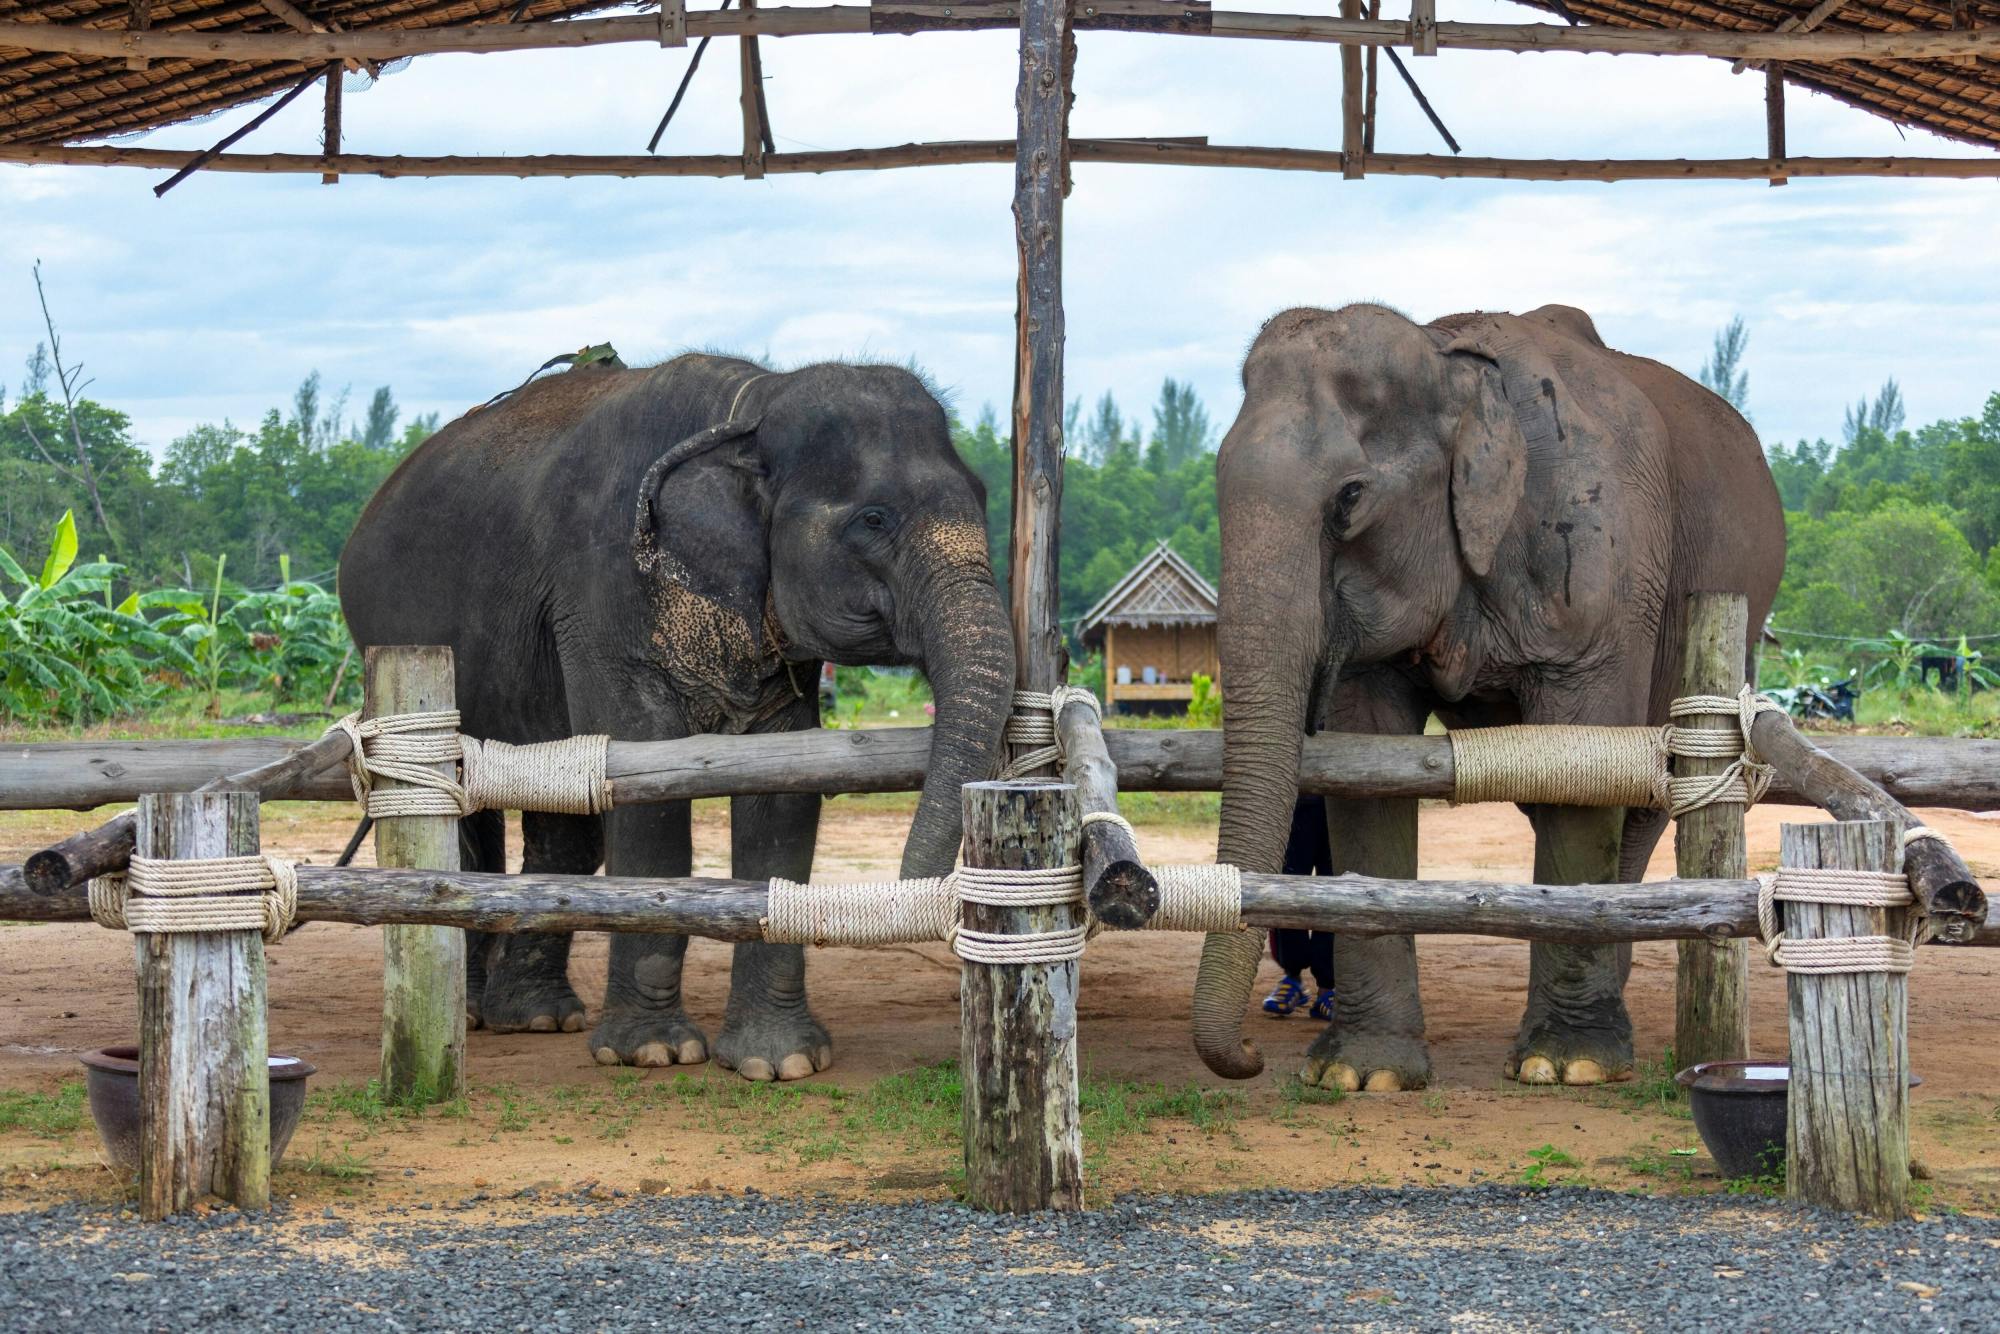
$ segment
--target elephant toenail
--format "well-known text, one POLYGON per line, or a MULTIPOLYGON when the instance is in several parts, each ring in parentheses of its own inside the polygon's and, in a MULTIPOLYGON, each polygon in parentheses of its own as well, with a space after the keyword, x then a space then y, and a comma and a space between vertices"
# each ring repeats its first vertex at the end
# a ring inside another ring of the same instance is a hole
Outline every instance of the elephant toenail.
POLYGON ((1357 1072, 1351 1067, 1344 1064, 1332 1065, 1320 1082, 1327 1087, 1329 1077, 1332 1084, 1347 1092, 1355 1092, 1361 1090, 1361 1081, 1357 1072))
POLYGON ((593 1053, 594 1060, 598 1064, 608 1066, 615 1066, 621 1064, 621 1059, 614 1048, 607 1046, 602 1046, 595 1049, 593 1053))
POLYGON ((674 1053, 662 1042, 651 1042, 641 1045, 634 1054, 632 1064, 643 1067, 662 1067, 674 1064, 674 1053))
POLYGON ((738 1067, 738 1074, 747 1079, 760 1082, 768 1082, 775 1078, 776 1072, 768 1061, 760 1057, 754 1057, 743 1060, 738 1067))
POLYGON ((586 1024, 586 1015, 582 1010, 576 1010, 564 1017, 561 1023, 561 1032, 570 1033, 582 1031, 586 1024))
POLYGON ((1377 1070, 1370 1073, 1363 1087, 1368 1092, 1384 1092, 1401 1091, 1403 1085, 1401 1079, 1395 1072, 1388 1070, 1377 1070))
POLYGON ((527 1026, 528 1031, 535 1032, 557 1032, 557 1024, 553 1016, 547 1015, 537 1015, 530 1020, 527 1026))
POLYGON ((1602 1066, 1594 1060, 1580 1059, 1566 1064, 1563 1071, 1563 1083, 1572 1086, 1597 1085, 1606 1082, 1606 1074, 1602 1066))
POLYGON ((802 1052, 790 1054, 783 1058, 778 1067, 777 1074, 780 1080, 790 1081, 806 1077, 815 1072, 811 1057, 802 1052))
POLYGON ((699 1039, 691 1038, 682 1041, 675 1050, 678 1063, 686 1065, 703 1063, 708 1058, 705 1044, 699 1039))
POLYGON ((1548 1058, 1541 1056, 1531 1056, 1521 1061, 1516 1078, 1520 1083, 1536 1085, 1551 1085, 1558 1082, 1557 1070, 1553 1062, 1548 1058))
POLYGON ((820 1046, 814 1049, 811 1054, 812 1062, 815 1070, 822 1071, 828 1069, 833 1062, 833 1054, 830 1044, 820 1046))

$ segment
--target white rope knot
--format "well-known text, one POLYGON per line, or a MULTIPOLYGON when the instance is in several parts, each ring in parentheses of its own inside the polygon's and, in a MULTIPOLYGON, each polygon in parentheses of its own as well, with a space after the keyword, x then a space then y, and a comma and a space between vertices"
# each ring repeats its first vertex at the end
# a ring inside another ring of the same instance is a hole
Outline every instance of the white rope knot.
POLYGON ((1736 697, 1701 695, 1680 697, 1670 702, 1670 719, 1694 717, 1725 718, 1735 722, 1734 728, 1691 728, 1668 722, 1659 731, 1654 769, 1654 802, 1675 818, 1704 806, 1720 803, 1753 805, 1766 795, 1775 775, 1774 769, 1759 759, 1750 740, 1755 717, 1764 711, 1781 711, 1778 705, 1745 684, 1736 697), (1729 760, 1729 764, 1717 774, 1677 776, 1671 772, 1670 757, 1729 760))
POLYGON ((297 898, 296 867, 289 860, 262 854, 238 857, 175 860, 132 857, 126 875, 94 878, 87 889, 91 917, 104 927, 145 934, 177 934, 247 930, 259 931, 267 943, 278 944, 294 922, 297 898))
POLYGON ((461 736, 465 798, 472 810, 519 810, 571 814, 598 814, 613 808, 612 787, 606 776, 609 737, 599 733, 524 745, 461 736))
POLYGON ((1776 904, 1782 901, 1854 907, 1904 908, 1915 902, 1906 875, 1900 872, 1790 868, 1781 867, 1776 873, 1758 874, 1758 921, 1770 964, 1792 973, 1818 975, 1873 972, 1904 973, 1911 971, 1923 927, 1922 915, 1912 912, 1906 937, 1875 936, 1791 939, 1782 932, 1776 904))
POLYGON ((461 817, 474 810, 460 781, 429 766, 457 761, 462 757, 456 709, 361 718, 358 713, 344 716, 327 730, 345 732, 350 738, 349 772, 356 798, 371 817, 434 816, 461 817), (377 790, 374 783, 385 778, 408 784, 406 788, 377 790))
POLYGON ((1012 700, 1012 710, 1003 728, 1003 740, 1017 751, 1001 772, 1001 779, 1018 778, 1050 765, 1060 763, 1065 757, 1057 721, 1063 710, 1073 703, 1087 707, 1098 722, 1102 722, 1102 708, 1093 694, 1084 688, 1060 684, 1049 692, 1015 691, 1012 700))

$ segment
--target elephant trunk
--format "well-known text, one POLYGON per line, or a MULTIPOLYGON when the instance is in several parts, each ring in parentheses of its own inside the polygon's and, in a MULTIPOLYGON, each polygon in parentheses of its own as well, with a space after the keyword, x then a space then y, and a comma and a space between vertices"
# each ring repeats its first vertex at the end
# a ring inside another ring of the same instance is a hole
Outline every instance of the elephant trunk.
MULTIPOLYGON (((1220 658, 1226 720, 1218 860, 1252 872, 1280 871, 1296 800, 1302 740, 1322 638, 1318 512, 1275 513, 1265 489, 1251 513, 1225 499, 1220 600, 1220 658)), ((1224 1078, 1247 1079, 1263 1070, 1262 1056, 1242 1035, 1243 1018, 1264 949, 1258 932, 1211 933, 1204 943, 1192 1004, 1195 1046, 1207 1067, 1224 1078)))
POLYGON ((978 561, 941 562, 916 581, 922 665, 933 692, 936 709, 926 778, 902 859, 901 874, 907 878, 946 875, 953 869, 962 840, 962 785, 991 778, 1000 768, 1003 728, 1011 703, 1015 666, 1010 622, 986 561, 982 533, 978 561))

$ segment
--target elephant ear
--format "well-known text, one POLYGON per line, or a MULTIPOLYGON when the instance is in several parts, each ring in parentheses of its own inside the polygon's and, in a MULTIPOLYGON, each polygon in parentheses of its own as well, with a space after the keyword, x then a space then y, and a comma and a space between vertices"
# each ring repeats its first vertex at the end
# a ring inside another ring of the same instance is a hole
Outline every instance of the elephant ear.
POLYGON ((1498 548, 1524 496, 1527 467, 1527 445, 1521 425, 1510 402, 1500 356, 1485 342, 1460 336, 1444 347, 1446 355, 1461 358, 1459 382, 1471 382, 1451 445, 1451 507, 1461 555, 1476 578, 1489 575, 1498 548))
POLYGON ((725 726, 753 704, 775 661, 768 647, 765 616, 769 578, 767 476, 757 445, 758 418, 720 423, 676 444, 651 464, 639 485, 632 538, 633 555, 638 568, 651 578, 654 621, 649 641, 668 672, 695 696, 720 711, 703 720, 706 726, 725 726))

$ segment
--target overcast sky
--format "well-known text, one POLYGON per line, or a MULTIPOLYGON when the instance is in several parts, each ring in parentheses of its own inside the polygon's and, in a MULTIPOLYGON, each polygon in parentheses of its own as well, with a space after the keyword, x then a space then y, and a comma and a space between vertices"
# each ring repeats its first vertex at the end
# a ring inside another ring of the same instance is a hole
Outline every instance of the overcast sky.
MULTIPOLYGON (((156 450, 197 421, 253 422, 315 368, 361 406, 375 385, 390 384, 407 411, 457 412, 516 382, 551 354, 608 339, 634 364, 693 346, 728 348, 788 364, 840 355, 923 362, 968 416, 1009 399, 1014 278, 1009 166, 735 180, 396 180, 200 175, 156 201, 151 171, 0 167, 0 382, 12 387, 40 333, 29 269, 40 258, 68 355, 87 362, 94 396, 126 410, 156 450)), ((1750 324, 1750 412, 1768 441, 1838 434, 1842 405, 1896 376, 1914 423, 1972 413, 2000 384, 2000 188, 1993 182, 1497 183, 1081 164, 1067 209, 1068 392, 1147 409, 1164 375, 1193 380, 1221 426, 1236 410, 1239 358, 1263 318, 1288 305, 1383 300, 1418 317, 1564 301, 1587 309, 1611 344, 1695 372, 1717 327, 1739 312, 1750 324)), ((1537 157, 1760 156, 1763 79, 1707 59, 1447 52, 1410 65, 1468 154, 1537 157)), ((634 45, 595 50, 425 58, 346 100, 346 147, 369 153, 639 152, 691 53, 634 45)), ((1338 55, 1330 46, 1089 33, 1081 37, 1073 131, 1080 136, 1207 135, 1212 142, 1339 147, 1338 55)), ((991 32, 898 38, 839 36, 764 42, 769 103, 779 151, 1012 135, 1014 34, 991 32)), ((1792 89, 1792 154, 1972 154, 1980 152, 1792 89)), ((716 42, 661 152, 736 152, 741 142, 733 50, 716 42)), ((1442 151, 1385 60, 1378 149, 1442 151)), ((241 151, 317 152, 320 108, 315 92, 238 146, 241 151)), ((249 112, 140 139, 150 147, 204 147, 249 112)), ((1518 21, 1549 16, 1491 0, 1447 0, 1453 20, 1518 21)))

